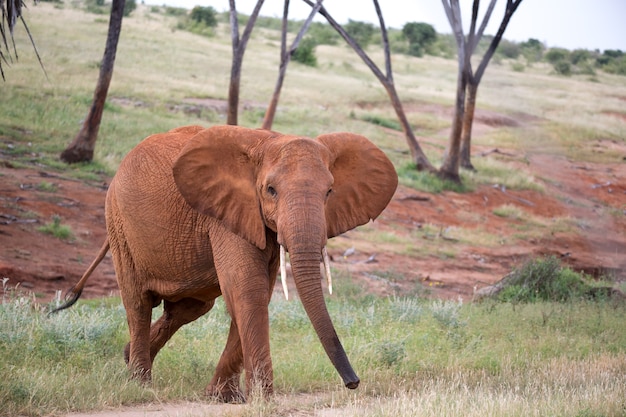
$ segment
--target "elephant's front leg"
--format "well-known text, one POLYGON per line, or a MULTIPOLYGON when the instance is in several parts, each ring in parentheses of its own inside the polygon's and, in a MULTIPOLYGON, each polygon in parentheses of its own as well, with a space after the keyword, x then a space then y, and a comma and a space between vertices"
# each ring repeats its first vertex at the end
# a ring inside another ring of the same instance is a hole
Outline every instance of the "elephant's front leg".
POLYGON ((248 394, 257 386, 266 397, 273 392, 273 376, 270 352, 268 305, 274 280, 269 278, 270 256, 250 243, 223 229, 211 230, 210 236, 213 248, 214 260, 223 296, 232 320, 228 341, 208 390, 225 397, 238 387, 238 379, 243 365, 246 378, 246 387, 248 394))

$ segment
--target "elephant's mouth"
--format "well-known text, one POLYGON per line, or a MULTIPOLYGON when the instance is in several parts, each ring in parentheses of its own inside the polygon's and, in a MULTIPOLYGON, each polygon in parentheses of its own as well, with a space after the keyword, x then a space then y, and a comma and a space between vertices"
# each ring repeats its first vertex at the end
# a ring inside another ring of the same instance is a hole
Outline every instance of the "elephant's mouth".
MULTIPOLYGON (((284 246, 280 243, 280 272, 281 282, 285 298, 287 300, 289 299, 287 282, 286 279, 286 251, 284 246)), ((323 260, 325 274, 327 279, 328 285, 328 290, 331 295, 332 293, 332 277, 331 273, 329 256, 325 245, 321 251, 321 256, 323 260)))

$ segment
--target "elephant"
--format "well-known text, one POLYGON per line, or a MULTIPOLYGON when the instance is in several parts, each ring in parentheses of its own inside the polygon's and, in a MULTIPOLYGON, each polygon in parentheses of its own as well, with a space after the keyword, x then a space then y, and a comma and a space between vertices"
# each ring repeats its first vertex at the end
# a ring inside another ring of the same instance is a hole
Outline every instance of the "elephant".
POLYGON ((289 253, 294 282, 301 302, 325 351, 347 388, 356 389, 360 382, 337 335, 326 306, 322 288, 320 261, 328 239, 375 219, 384 210, 396 190, 398 179, 394 166, 383 152, 365 137, 350 133, 322 134, 315 139, 229 125, 212 127, 186 126, 147 137, 125 156, 108 188, 105 205, 107 237, 98 255, 75 286, 68 291, 65 304, 54 311, 72 306, 80 296, 88 277, 107 253, 111 251, 122 302, 126 311, 130 340, 125 350, 125 358, 132 375, 146 382, 150 382, 152 364, 158 352, 179 328, 207 313, 213 306, 216 298, 222 295, 231 320, 228 337, 214 374, 206 389, 206 394, 228 402, 245 401, 245 394, 238 381, 244 371, 246 392, 258 387, 265 396, 273 394, 273 375, 270 351, 268 307, 284 250, 289 253), (163 315, 151 325, 151 311, 163 301, 163 315))

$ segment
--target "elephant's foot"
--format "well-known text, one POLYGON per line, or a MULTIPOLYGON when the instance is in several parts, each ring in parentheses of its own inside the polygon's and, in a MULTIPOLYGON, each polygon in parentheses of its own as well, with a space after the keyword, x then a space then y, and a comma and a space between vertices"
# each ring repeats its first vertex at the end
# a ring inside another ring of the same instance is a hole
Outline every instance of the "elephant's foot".
POLYGON ((131 372, 131 378, 139 381, 146 384, 151 382, 151 370, 152 369, 138 366, 134 366, 130 364, 130 343, 127 343, 124 349, 124 359, 127 366, 131 372))
POLYGON ((233 383, 232 380, 229 382, 214 384, 212 383, 208 385, 205 391, 206 395, 215 399, 221 402, 238 404, 245 403, 246 399, 244 394, 240 388, 238 384, 233 383))

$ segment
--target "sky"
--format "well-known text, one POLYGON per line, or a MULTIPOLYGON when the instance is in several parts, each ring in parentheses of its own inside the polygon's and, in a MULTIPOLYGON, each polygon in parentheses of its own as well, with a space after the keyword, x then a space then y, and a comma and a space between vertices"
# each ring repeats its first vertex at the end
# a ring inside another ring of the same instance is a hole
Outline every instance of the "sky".
MULTIPOLYGON (((534 38, 542 42, 548 47, 563 47, 571 50, 580 48, 592 50, 619 49, 626 51, 626 0, 523 0, 511 20, 504 35, 506 39, 519 42, 534 38)), ((406 22, 425 22, 431 24, 438 33, 451 33, 441 0, 378 0, 387 26, 401 29, 406 22)), ((338 23, 345 23, 349 19, 379 24, 372 0, 324 0, 323 5, 338 23)), ((191 8, 197 5, 214 7, 217 11, 227 11, 229 4, 227 0, 143 0, 147 4, 191 8)), ((290 19, 306 19, 311 9, 301 0, 290 0, 290 19)), ((282 17, 283 0, 266 0, 261 10, 261 15, 273 17, 282 17)), ((503 14, 505 0, 499 0, 491 18, 491 23, 486 30, 486 34, 495 34, 503 14)), ((256 0, 236 0, 237 11, 249 15, 256 4, 256 0)), ((472 4, 471 0, 460 0, 463 16, 464 28, 467 32, 472 4)), ((488 4, 487 0, 482 1, 480 15, 482 16, 488 4)), ((325 21, 320 15, 316 20, 325 21)))

